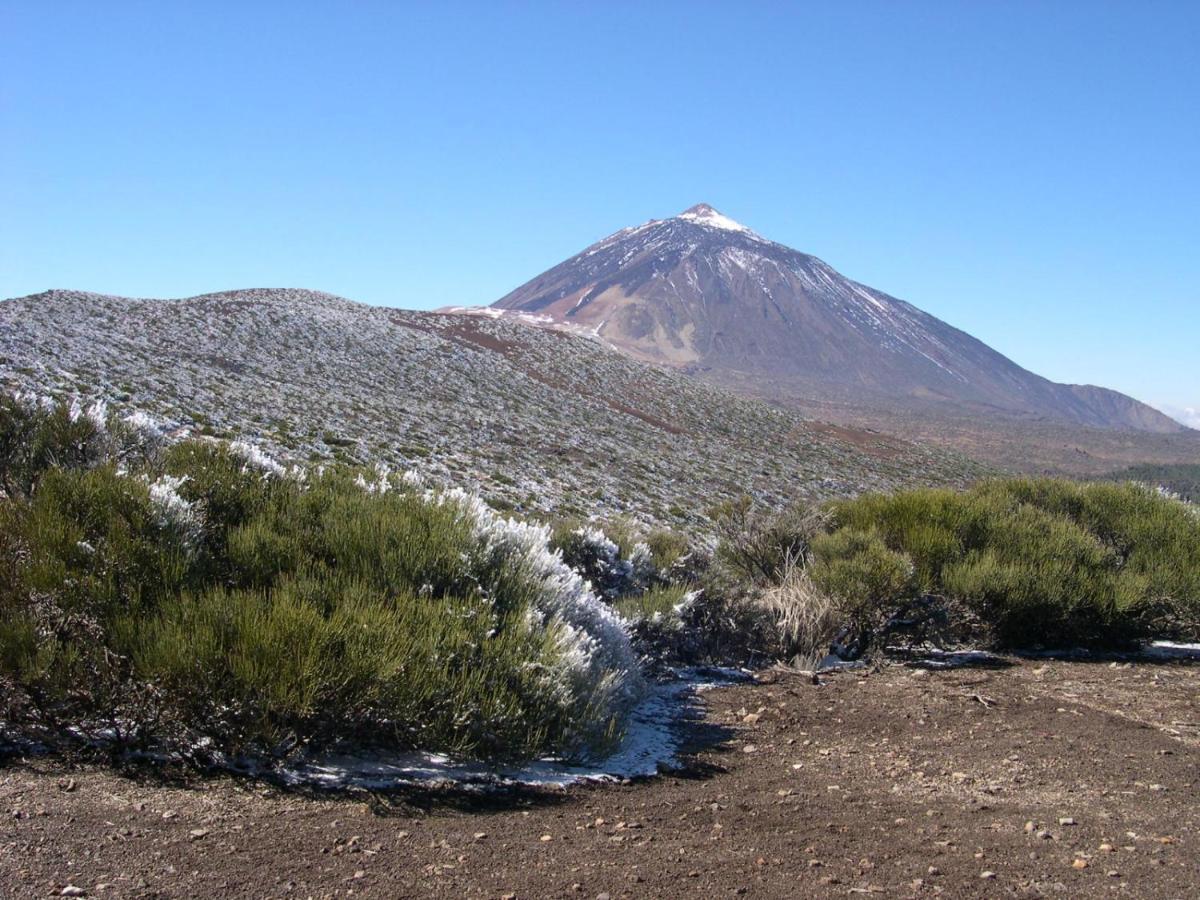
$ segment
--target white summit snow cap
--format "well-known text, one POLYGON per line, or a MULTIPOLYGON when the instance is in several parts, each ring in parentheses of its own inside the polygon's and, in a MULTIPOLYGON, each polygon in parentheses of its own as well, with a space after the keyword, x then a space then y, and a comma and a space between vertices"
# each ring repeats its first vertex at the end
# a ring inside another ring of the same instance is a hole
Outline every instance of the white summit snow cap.
POLYGON ((752 233, 750 229, 734 220, 725 216, 708 204, 701 203, 687 209, 675 218, 686 220, 701 225, 739 232, 752 233))

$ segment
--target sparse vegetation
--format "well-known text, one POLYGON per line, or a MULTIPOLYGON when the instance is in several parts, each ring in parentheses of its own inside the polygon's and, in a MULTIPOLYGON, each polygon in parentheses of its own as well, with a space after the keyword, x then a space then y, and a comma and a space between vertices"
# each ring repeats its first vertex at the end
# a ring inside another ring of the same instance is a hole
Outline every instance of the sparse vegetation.
POLYGON ((431 484, 477 491, 525 518, 553 519, 569 513, 608 524, 624 517, 641 528, 662 525, 688 532, 703 526, 706 507, 746 492, 773 509, 797 494, 815 499, 914 484, 963 484, 983 471, 962 456, 901 442, 887 458, 835 439, 798 415, 767 403, 741 398, 679 373, 633 361, 598 342, 502 320, 371 307, 312 291, 251 289, 176 301, 144 301, 62 291, 0 303, 0 389, 78 396, 87 382, 120 413, 139 409, 174 429, 253 442, 277 460, 416 468, 431 484), (764 447, 773 459, 764 469, 764 447))

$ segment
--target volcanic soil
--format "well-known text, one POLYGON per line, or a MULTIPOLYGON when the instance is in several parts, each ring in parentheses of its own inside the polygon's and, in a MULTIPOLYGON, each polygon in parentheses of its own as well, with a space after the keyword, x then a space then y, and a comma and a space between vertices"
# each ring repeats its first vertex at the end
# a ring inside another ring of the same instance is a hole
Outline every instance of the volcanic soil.
POLYGON ((1073 662, 1012 660, 993 667, 930 671, 898 664, 825 676, 821 685, 779 669, 760 673, 756 682, 705 693, 706 716, 692 728, 683 768, 647 781, 475 796, 446 790, 328 796, 299 793, 245 780, 74 765, 45 758, 0 762, 0 897, 181 897, 817 897, 849 895, 983 897, 1193 897, 1200 882, 1200 769, 1200 667, 1178 663, 1073 662))

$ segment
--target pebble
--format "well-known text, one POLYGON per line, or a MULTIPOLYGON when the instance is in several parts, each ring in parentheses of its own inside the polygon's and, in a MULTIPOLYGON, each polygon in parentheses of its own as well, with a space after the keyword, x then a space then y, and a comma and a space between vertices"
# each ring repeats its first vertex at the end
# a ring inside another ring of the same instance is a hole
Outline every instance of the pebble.
POLYGON ((1058 819, 1058 824, 1061 826, 1072 826, 1076 825, 1076 820, 1072 817, 1062 817, 1058 819))
POLYGON ((988 870, 984 870, 986 871, 981 872, 979 877, 982 879, 987 880, 995 879, 997 877, 995 872, 988 870))
POLYGON ((60 895, 67 897, 83 897, 87 896, 87 892, 85 889, 73 884, 68 884, 61 890, 60 895))
POLYGON ((1087 868, 1089 864, 1087 860, 1080 858, 1075 858, 1071 864, 1073 868, 1080 870, 1087 868))

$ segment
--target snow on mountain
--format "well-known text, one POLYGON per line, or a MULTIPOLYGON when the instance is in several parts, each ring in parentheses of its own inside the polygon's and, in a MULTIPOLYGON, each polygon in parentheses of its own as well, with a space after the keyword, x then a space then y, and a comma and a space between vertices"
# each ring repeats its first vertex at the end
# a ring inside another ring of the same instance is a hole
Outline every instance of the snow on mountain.
POLYGON ((717 228, 732 231, 753 234, 749 228, 722 214, 707 204, 700 203, 679 214, 678 218, 693 222, 699 225, 717 228))

